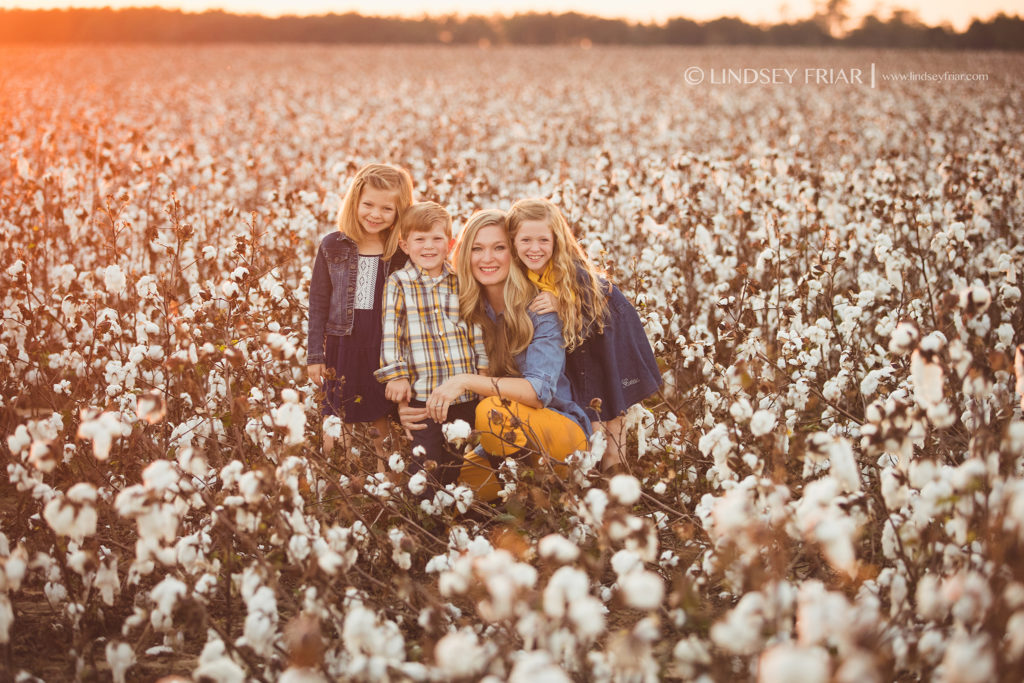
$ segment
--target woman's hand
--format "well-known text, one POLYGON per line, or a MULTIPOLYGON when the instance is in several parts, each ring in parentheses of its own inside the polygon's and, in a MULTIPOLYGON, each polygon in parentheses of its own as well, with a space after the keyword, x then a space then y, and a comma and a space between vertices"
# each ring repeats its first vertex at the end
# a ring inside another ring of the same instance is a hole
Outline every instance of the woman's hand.
POLYGON ((467 386, 466 382, 469 375, 459 374, 450 378, 433 390, 426 402, 427 415, 437 423, 443 423, 446 419, 449 406, 461 395, 467 391, 467 386))
POLYGON ((528 307, 529 310, 537 314, 541 314, 553 312, 557 312, 557 299, 551 292, 541 292, 534 297, 528 307))
POLYGON ((325 364, 313 364, 307 366, 307 374, 310 380, 318 387, 322 387, 324 379, 325 368, 325 364))
POLYGON ((428 426, 424 422, 428 417, 426 408, 410 406, 407 402, 401 402, 398 407, 398 414, 401 425, 405 428, 407 437, 411 438, 411 432, 424 429, 428 426))

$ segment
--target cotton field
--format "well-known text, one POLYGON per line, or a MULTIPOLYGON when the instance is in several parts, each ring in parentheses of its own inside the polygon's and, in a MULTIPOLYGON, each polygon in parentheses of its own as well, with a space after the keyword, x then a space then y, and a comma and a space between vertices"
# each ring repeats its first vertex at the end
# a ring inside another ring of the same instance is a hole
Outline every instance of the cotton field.
POLYGON ((0 493, 0 642, 4 680, 152 680, 171 673, 196 680, 778 681, 1017 680, 1024 669, 1024 177, 1024 57, 1004 54, 709 49, 200 47, 0 48, 0 365, 3 477, 0 493), (305 373, 305 308, 313 258, 355 170, 377 159, 408 167, 420 198, 440 201, 462 224, 473 211, 543 194, 563 207, 587 248, 639 309, 665 378, 664 390, 631 415, 630 472, 605 482, 596 473, 604 443, 574 455, 568 476, 508 461, 502 505, 487 507, 456 486, 420 504, 402 443, 391 443, 390 471, 379 475, 367 449, 323 454, 317 396, 305 373), (988 73, 988 81, 716 84, 691 74, 762 68, 988 73))

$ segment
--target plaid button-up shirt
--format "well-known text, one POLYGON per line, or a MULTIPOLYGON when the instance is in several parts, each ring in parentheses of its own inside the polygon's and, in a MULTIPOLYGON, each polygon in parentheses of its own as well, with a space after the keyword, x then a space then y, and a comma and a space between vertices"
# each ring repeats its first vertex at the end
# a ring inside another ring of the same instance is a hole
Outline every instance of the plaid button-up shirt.
MULTIPOLYGON (((383 306, 383 334, 381 352, 381 366, 374 375, 382 384, 395 379, 408 378, 416 400, 426 400, 433 389, 455 374, 485 372, 488 363, 481 332, 478 327, 471 330, 469 324, 460 318, 457 276, 446 261, 440 276, 433 278, 409 261, 405 267, 391 274, 386 282, 383 306)), ((459 397, 458 404, 475 398, 474 393, 466 392, 459 397)))

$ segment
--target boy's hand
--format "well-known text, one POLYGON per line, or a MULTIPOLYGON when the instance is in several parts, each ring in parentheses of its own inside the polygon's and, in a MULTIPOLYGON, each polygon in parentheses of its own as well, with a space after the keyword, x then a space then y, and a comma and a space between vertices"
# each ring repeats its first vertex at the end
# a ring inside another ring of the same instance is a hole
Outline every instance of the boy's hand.
POLYGON ((385 397, 390 400, 396 403, 401 403, 410 401, 413 395, 410 381, 405 378, 391 380, 385 384, 385 397))
POLYGON ((324 379, 325 368, 325 364, 313 364, 307 366, 307 375, 312 382, 319 387, 322 387, 324 379))
POLYGON ((557 298, 549 292, 541 292, 532 300, 528 307, 529 310, 535 313, 540 314, 553 312, 557 312, 557 298))

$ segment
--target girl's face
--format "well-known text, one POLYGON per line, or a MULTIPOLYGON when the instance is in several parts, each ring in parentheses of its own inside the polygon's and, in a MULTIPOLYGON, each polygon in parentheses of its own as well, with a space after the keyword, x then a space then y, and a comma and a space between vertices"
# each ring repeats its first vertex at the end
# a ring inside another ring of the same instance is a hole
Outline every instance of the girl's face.
POLYGON ((514 244, 518 258, 523 262, 530 271, 539 274, 543 273, 553 254, 554 242, 553 233, 546 220, 539 219, 521 222, 515 236, 514 244))
POLYGON ((503 284, 508 277, 511 260, 511 251, 507 233, 503 226, 497 225, 489 225, 478 229, 471 246, 470 259, 471 272, 475 280, 483 287, 503 284))
POLYGON ((378 189, 367 185, 362 189, 357 210, 357 216, 360 226, 368 235, 375 236, 393 227, 397 214, 398 196, 396 192, 386 189, 378 189))

